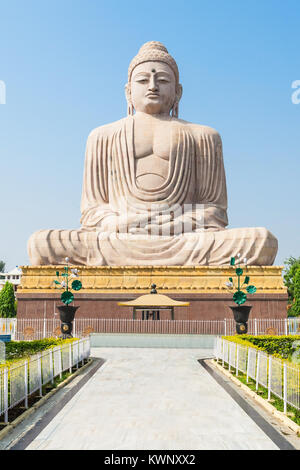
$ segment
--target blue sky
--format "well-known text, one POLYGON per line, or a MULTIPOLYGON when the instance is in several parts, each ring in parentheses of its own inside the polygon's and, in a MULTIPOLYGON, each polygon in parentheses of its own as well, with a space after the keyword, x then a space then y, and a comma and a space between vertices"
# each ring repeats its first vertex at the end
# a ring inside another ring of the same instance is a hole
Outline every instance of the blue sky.
POLYGON ((163 42, 177 61, 183 86, 183 95, 180 107, 180 118, 215 127, 222 135, 229 201, 229 227, 265 226, 279 238, 279 251, 275 264, 280 264, 290 255, 299 256, 300 226, 299 208, 300 154, 299 128, 300 122, 300 106, 292 103, 292 81, 300 80, 299 29, 300 3, 295 0, 280 1, 274 0, 249 1, 235 0, 217 1, 189 0, 185 2, 175 0, 153 1, 52 0, 0 1, 0 79, 6 83, 6 105, 0 105, 1 210, 0 255, 9 268, 28 263, 26 244, 31 233, 42 228, 79 228, 81 190, 86 138, 93 128, 124 117, 126 113, 124 90, 129 62, 144 42, 154 39, 163 42))

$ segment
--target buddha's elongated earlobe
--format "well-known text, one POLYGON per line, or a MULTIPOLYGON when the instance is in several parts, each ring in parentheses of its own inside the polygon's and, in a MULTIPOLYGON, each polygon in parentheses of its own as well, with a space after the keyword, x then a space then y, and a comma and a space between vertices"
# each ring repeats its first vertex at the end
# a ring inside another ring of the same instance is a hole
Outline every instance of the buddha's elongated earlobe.
POLYGON ((127 102, 127 115, 129 116, 133 116, 134 114, 134 108, 132 104, 133 103, 127 102))
POLYGON ((179 104, 176 100, 171 110, 171 116, 177 118, 178 118, 179 110, 179 104))
POLYGON ((181 98, 183 89, 181 84, 178 84, 177 87, 176 93, 176 97, 173 105, 171 111, 171 116, 177 118, 178 118, 179 112, 179 102, 181 98))
POLYGON ((126 84, 125 88, 125 92, 127 103, 127 115, 129 116, 133 116, 134 114, 134 107, 131 100, 131 94, 130 89, 128 84, 126 84))

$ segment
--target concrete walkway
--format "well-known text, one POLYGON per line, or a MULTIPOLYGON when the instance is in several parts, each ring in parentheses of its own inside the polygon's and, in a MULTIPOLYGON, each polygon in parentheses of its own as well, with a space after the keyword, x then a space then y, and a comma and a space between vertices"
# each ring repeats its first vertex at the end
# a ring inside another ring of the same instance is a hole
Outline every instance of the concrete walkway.
POLYGON ((91 351, 93 356, 105 358, 106 362, 59 413, 53 419, 26 449, 64 450, 89 449, 123 450, 130 449, 162 450, 225 449, 277 449, 277 447, 227 393, 196 360, 209 356, 209 350, 167 349, 96 348, 91 351))

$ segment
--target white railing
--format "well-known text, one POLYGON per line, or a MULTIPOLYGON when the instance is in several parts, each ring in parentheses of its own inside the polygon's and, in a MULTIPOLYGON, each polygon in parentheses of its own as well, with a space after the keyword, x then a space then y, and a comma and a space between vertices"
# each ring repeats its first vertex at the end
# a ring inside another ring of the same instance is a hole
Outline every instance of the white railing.
POLYGON ((300 336, 300 317, 290 317, 289 319, 288 317, 289 333, 290 334, 299 334, 300 336))
MULTIPOLYGON (((248 322, 248 334, 255 335, 263 335, 267 334, 276 335, 291 335, 300 334, 300 318, 269 319, 254 318, 250 318, 248 322)), ((224 322, 225 323, 224 328, 225 331, 223 335, 232 335, 236 333, 235 323, 234 319, 225 319, 224 322)))
MULTIPOLYGON (((223 320, 147 320, 92 318, 75 318, 73 325, 73 337, 83 337, 87 336, 91 333, 141 333, 174 334, 192 334, 231 335, 235 334, 236 330, 235 322, 233 318, 227 318, 223 320)), ((59 318, 47 319, 39 318, 41 319, 20 319, 18 318, 13 339, 20 340, 25 340, 42 339, 47 337, 60 336, 61 332, 60 327, 61 323, 59 318)), ((300 334, 300 319, 250 319, 248 323, 248 334, 258 335, 265 334, 283 335, 290 334, 300 334)))
POLYGON ((0 318, 0 335, 11 335, 12 339, 14 339, 15 338, 15 334, 17 322, 17 319, 15 318, 0 318))
MULTIPOLYGON (((137 320, 129 319, 75 318, 73 324, 73 331, 72 333, 74 337, 83 337, 87 336, 91 333, 146 333, 169 334, 203 334, 220 335, 224 334, 224 320, 219 320, 214 321, 204 320, 137 320)), ((16 340, 24 340, 41 339, 45 337, 56 336, 60 336, 61 332, 60 327, 61 323, 59 319, 19 319, 17 325, 16 336, 16 340)))
POLYGON ((256 382, 256 391, 260 385, 268 390, 268 400, 271 399, 272 394, 283 400, 284 404, 284 412, 287 413, 287 404, 288 404, 300 410, 300 367, 274 357, 259 350, 220 338, 216 338, 215 342, 214 355, 218 361, 222 361, 222 365, 227 364, 229 370, 234 369, 237 376, 241 372, 245 374, 248 382, 250 377, 256 382))
POLYGON ((48 383, 53 382, 57 376, 62 377, 62 373, 68 370, 71 372, 73 367, 79 368, 80 361, 83 365, 84 360, 90 356, 90 343, 89 338, 59 345, 41 352, 25 360, 19 362, 9 367, 4 367, 0 368, 0 416, 4 415, 4 422, 8 423, 8 411, 24 401, 25 408, 28 408, 28 397, 38 391, 40 396, 42 396, 42 387, 48 383))

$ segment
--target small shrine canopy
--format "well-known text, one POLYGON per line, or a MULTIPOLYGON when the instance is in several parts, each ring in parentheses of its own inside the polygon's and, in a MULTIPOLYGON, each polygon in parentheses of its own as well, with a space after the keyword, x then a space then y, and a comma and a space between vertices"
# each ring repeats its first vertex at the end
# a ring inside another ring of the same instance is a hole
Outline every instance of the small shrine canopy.
POLYGON ((126 306, 139 307, 150 308, 169 307, 184 306, 188 306, 191 304, 188 302, 184 302, 175 300, 165 295, 161 294, 145 294, 131 301, 125 302, 118 302, 118 306, 126 306))
POLYGON ((188 302, 184 302, 175 300, 165 295, 157 293, 155 284, 153 284, 151 293, 143 295, 131 301, 123 302, 118 302, 118 306, 126 306, 133 307, 133 319, 136 319, 136 312, 141 309, 142 313, 142 319, 147 320, 152 317, 153 320, 160 320, 160 310, 171 310, 171 319, 174 320, 174 307, 179 307, 188 306, 191 304, 188 302))

